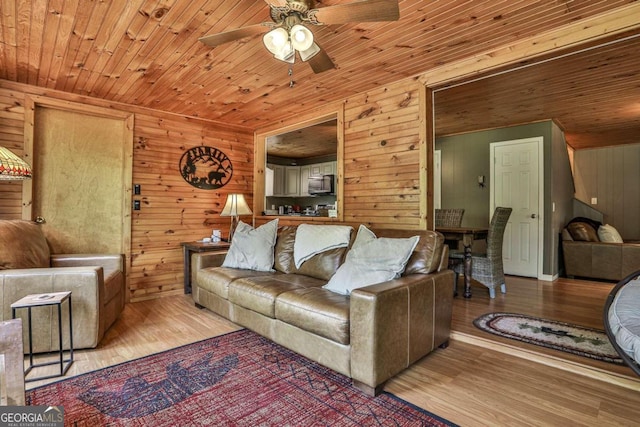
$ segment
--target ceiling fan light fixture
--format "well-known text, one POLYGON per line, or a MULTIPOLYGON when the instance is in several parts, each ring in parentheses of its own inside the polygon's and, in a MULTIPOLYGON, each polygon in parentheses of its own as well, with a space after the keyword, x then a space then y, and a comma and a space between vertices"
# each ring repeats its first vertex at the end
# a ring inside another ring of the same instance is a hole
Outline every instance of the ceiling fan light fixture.
POLYGON ((295 51, 290 41, 287 41, 278 52, 274 53, 274 57, 279 60, 290 63, 294 63, 295 59, 295 51))
POLYGON ((320 52, 320 48, 316 43, 312 43, 311 47, 303 51, 299 52, 301 60, 304 61, 302 62, 307 61, 313 57, 320 52))
POLYGON ((266 33, 263 38, 263 42, 265 46, 272 54, 277 55, 282 51, 284 47, 288 44, 289 36, 287 32, 284 28, 280 27, 272 30, 266 33))
POLYGON ((303 25, 297 24, 292 27, 290 31, 291 41, 295 50, 302 52, 310 48, 314 42, 313 33, 307 28, 303 25))

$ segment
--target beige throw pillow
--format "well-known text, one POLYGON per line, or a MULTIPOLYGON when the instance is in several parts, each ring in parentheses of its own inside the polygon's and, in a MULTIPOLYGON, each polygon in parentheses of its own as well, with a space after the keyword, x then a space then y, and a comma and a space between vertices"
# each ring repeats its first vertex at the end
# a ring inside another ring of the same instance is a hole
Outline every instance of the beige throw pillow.
POLYGON ((354 289, 388 281, 400 277, 409 259, 419 240, 419 235, 408 238, 377 238, 374 233, 361 224, 355 240, 347 255, 346 259, 329 281, 323 288, 340 294, 349 295, 354 289))
POLYGON ((244 222, 240 221, 233 235, 233 239, 228 252, 222 265, 224 267, 254 270, 257 271, 273 271, 274 259, 274 248, 276 241, 278 222, 277 218, 255 229, 244 222))
POLYGON ((618 231, 611 225, 605 224, 606 225, 601 225, 598 229, 597 233, 599 238, 601 242, 618 243, 623 243, 623 240, 620 235, 618 231))

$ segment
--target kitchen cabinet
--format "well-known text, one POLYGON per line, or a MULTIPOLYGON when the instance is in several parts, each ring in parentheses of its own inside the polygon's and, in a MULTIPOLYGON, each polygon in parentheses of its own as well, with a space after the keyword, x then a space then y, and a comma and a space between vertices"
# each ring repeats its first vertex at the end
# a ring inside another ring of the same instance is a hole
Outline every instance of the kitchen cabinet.
POLYGON ((288 166, 271 164, 267 164, 267 168, 265 174, 265 196, 288 197, 309 196, 308 189, 308 182, 310 177, 319 177, 325 175, 331 175, 335 174, 336 166, 336 162, 326 162, 302 166, 288 166))
POLYGON ((336 166, 336 162, 326 162, 322 163, 309 165, 310 169, 309 177, 317 177, 325 175, 335 174, 336 166))
POLYGON ((284 180, 284 196, 288 196, 290 197, 294 196, 298 196, 300 192, 300 168, 295 166, 286 166, 284 172, 285 175, 284 180))
POLYGON ((309 196, 308 189, 309 186, 308 183, 310 175, 310 166, 300 166, 299 181, 300 185, 299 190, 299 195, 302 196, 309 196))
POLYGON ((285 193, 285 166, 269 164, 267 166, 266 178, 267 180, 265 187, 265 194, 268 196, 283 196, 285 193), (271 191, 271 194, 268 192, 271 191), (268 181, 272 181, 269 183, 268 181))

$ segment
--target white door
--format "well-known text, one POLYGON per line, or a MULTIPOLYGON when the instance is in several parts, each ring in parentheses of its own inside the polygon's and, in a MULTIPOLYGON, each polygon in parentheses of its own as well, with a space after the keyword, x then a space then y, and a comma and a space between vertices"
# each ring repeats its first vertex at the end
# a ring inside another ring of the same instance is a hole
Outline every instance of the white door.
POLYGON ((492 162, 491 167, 491 215, 497 206, 513 208, 505 233, 503 250, 504 264, 504 272, 508 274, 529 277, 539 277, 542 273, 542 240, 543 220, 541 215, 543 204, 543 137, 516 140, 492 143, 490 146, 492 162))

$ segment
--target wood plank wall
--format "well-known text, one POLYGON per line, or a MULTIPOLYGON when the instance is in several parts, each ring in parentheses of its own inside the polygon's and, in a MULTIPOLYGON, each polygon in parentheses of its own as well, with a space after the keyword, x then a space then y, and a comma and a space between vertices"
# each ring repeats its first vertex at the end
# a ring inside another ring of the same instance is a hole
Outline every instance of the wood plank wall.
MULTIPOLYGON (((24 105, 15 96, 11 91, 4 90, 0 89, 0 146, 7 148, 22 158, 24 158, 24 105)), ((0 181, 0 218, 5 219, 20 218, 22 209, 22 181, 0 181)))
POLYGON ((421 185, 421 175, 427 151, 433 147, 426 147, 424 117, 421 117, 421 103, 425 102, 424 87, 415 80, 405 80, 348 98, 345 104, 344 183, 344 218, 346 222, 364 223, 376 228, 398 228, 425 229, 426 213, 424 209, 427 192, 421 185))
MULTIPOLYGON (((133 184, 141 184, 141 195, 132 198, 141 202, 141 211, 132 211, 132 254, 129 297, 132 301, 183 292, 183 260, 181 242, 195 240, 210 235, 212 229, 221 229, 224 234, 228 233, 229 219, 218 216, 229 192, 241 192, 245 194, 250 205, 253 185, 253 132, 249 129, 119 104, 0 80, 0 144, 13 150, 19 155, 23 154, 24 98, 26 94, 41 95, 84 104, 115 108, 134 113, 133 184), (204 190, 193 187, 181 178, 178 165, 182 155, 187 149, 200 145, 210 146, 222 151, 231 159, 234 170, 231 182, 216 190, 204 190)), ((0 182, 0 219, 21 218, 22 183, 0 182)))
MULTIPOLYGON (((124 105, 118 105, 80 96, 18 84, 0 81, 1 141, 20 153, 23 122, 22 100, 25 94, 30 93, 131 111, 135 113, 133 168, 133 184, 141 184, 141 197, 142 210, 132 212, 132 264, 130 270, 130 297, 132 301, 182 292, 183 270, 180 242, 198 239, 210 233, 214 227, 227 233, 229 221, 218 216, 229 192, 242 192, 248 196, 248 203, 252 205, 253 177, 253 133, 246 129, 124 105), (198 145, 208 145, 219 149, 232 159, 234 166, 233 181, 219 190, 209 191, 196 189, 184 181, 178 172, 178 162, 185 150, 198 145)), ((344 195, 344 221, 355 225, 363 223, 375 228, 397 228, 426 229, 427 191, 420 186, 426 179, 426 151, 432 147, 425 136, 424 113, 425 89, 416 79, 405 80, 348 98, 345 102, 344 195)), ((21 184, 1 184, 0 188, 0 198, 8 200, 0 213, 2 218, 20 218, 21 184)))
POLYGON ((640 241, 640 222, 638 218, 640 210, 640 170, 637 165, 640 160, 640 144, 627 145, 586 150, 577 150, 574 154, 574 167, 575 197, 586 204, 603 213, 605 222, 615 227, 625 241, 640 241), (592 205, 592 198, 595 198, 597 203, 592 205))

